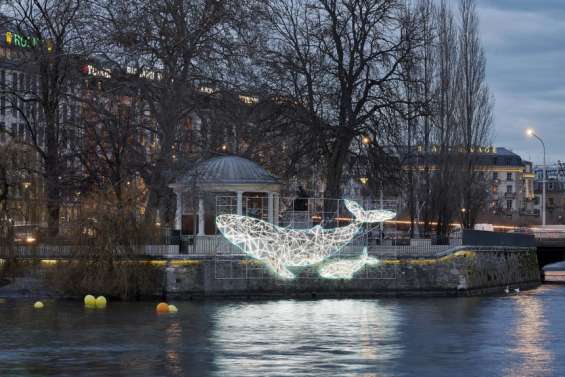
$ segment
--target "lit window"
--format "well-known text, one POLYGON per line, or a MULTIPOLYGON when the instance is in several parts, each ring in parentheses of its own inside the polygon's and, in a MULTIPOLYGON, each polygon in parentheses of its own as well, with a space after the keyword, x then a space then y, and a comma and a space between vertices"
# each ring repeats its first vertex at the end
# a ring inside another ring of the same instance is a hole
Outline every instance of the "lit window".
POLYGON ((258 98, 253 96, 248 96, 240 95, 239 98, 243 103, 250 104, 254 104, 258 102, 258 98))

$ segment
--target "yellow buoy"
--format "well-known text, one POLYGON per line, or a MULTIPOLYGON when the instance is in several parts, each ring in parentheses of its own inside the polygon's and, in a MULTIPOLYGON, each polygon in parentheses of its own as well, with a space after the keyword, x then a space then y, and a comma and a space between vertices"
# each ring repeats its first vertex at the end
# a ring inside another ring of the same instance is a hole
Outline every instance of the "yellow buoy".
POLYGON ((178 308, 174 305, 168 305, 168 311, 171 313, 176 313, 178 312, 178 308))
POLYGON ((101 309, 105 308, 107 304, 107 301, 105 297, 104 296, 100 296, 96 298, 95 302, 96 308, 101 309))
POLYGON ((167 303, 163 302, 162 302, 158 304, 156 308, 156 311, 160 313, 164 313, 169 312, 169 305, 167 303))
POLYGON ((96 305, 96 300, 94 296, 90 295, 86 295, 84 298, 84 301, 85 307, 92 308, 94 308, 96 305))
POLYGON ((38 301, 34 303, 34 308, 36 309, 40 309, 44 308, 44 304, 40 301, 38 301))

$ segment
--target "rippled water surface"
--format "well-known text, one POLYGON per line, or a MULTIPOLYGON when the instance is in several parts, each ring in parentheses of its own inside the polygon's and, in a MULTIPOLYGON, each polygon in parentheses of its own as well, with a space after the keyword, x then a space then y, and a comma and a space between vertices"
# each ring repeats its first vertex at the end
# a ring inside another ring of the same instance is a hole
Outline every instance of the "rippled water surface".
POLYGON ((565 376, 565 286, 545 286, 536 290, 505 297, 420 299, 324 300, 307 301, 289 300, 250 302, 178 302, 179 314, 157 316, 151 303, 112 303, 103 311, 86 310, 77 302, 46 302, 46 309, 37 312, 28 301, 6 301, 0 303, 0 376, 252 376, 281 375, 446 376, 565 376))

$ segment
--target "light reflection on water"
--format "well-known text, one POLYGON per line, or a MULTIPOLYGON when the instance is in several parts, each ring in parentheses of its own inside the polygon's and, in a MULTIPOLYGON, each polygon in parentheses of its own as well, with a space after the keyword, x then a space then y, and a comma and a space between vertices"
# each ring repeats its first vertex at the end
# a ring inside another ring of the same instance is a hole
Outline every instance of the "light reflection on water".
POLYGON ((537 290, 506 297, 422 299, 342 300, 289 300, 242 302, 178 302, 179 312, 175 315, 157 315, 151 303, 113 303, 104 311, 90 311, 73 302, 48 302, 44 311, 34 311, 30 301, 8 301, 0 304, 0 376, 196 376, 333 375, 383 376, 565 376, 565 343, 560 335, 565 333, 565 286, 545 286, 537 290))
POLYGON ((519 375, 537 377, 550 376, 555 375, 550 366, 554 356, 549 345, 552 340, 547 329, 548 325, 548 321, 542 301, 538 296, 531 294, 514 296, 518 316, 514 319, 513 334, 510 335, 514 338, 513 345, 510 350, 519 356, 520 361, 511 366, 507 372, 508 377, 519 375))
POLYGON ((217 363, 223 371, 229 375, 267 374, 274 369, 276 373, 294 375, 303 371, 306 364, 311 373, 326 374, 337 368, 346 373, 353 373, 363 371, 380 360, 397 357, 401 350, 398 346, 398 317, 393 308, 378 301, 334 300, 324 300, 316 302, 281 301, 267 304, 263 303, 252 304, 245 307, 230 307, 219 310, 216 317, 217 324, 212 337, 219 352, 217 363), (254 338, 252 347, 247 347, 250 337, 254 338), (249 334, 245 338, 240 335, 249 334))

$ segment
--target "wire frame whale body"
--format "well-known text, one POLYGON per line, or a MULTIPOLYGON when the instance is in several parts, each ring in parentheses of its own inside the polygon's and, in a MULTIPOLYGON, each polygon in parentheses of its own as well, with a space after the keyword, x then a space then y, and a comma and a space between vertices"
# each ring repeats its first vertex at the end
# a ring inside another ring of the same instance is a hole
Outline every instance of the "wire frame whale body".
MULTIPOLYGON (((348 209, 355 217, 354 221, 347 226, 330 229, 325 229, 318 225, 309 229, 288 229, 251 217, 230 214, 217 216, 216 225, 225 238, 244 251, 247 255, 263 261, 280 277, 286 279, 293 279, 295 275, 286 267, 301 267, 316 264, 337 253, 355 237, 364 222, 382 222, 396 217, 395 212, 380 210, 366 211, 353 201, 345 200, 345 204, 348 209)), ((348 275, 346 271, 337 275, 348 275)), ((356 264, 351 267, 358 268, 356 264)))

